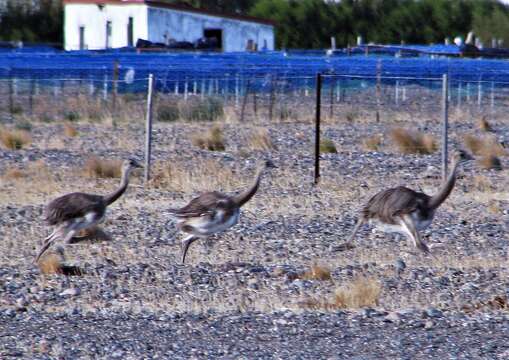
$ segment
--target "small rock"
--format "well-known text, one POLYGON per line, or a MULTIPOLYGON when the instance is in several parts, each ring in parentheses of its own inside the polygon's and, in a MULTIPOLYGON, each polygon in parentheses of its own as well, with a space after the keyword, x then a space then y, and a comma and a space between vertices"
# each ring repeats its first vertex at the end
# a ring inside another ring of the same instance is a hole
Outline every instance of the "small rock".
POLYGON ((428 330, 431 329, 434 325, 434 324, 431 320, 427 320, 424 324, 424 329, 428 330))
POLYGON ((392 312, 385 316, 384 321, 385 322, 395 323, 399 323, 401 320, 401 316, 396 312, 392 312))
POLYGON ((70 288, 65 290, 58 295, 63 296, 75 296, 80 295, 80 289, 78 288, 70 288))
POLYGON ((425 312, 425 316, 432 318, 439 318, 443 316, 443 312, 435 308, 430 307, 432 308, 428 308, 425 312))

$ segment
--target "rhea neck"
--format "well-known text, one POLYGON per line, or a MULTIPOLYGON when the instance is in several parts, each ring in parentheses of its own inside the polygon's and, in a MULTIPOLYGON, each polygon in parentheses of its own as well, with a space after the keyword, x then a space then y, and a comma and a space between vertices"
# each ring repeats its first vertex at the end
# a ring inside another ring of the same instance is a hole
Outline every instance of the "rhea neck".
POLYGON ((453 167, 447 179, 440 189, 436 194, 432 196, 429 202, 429 208, 433 210, 439 207, 448 197, 452 191, 454 187, 456 181, 458 168, 461 162, 458 158, 453 164, 453 167))
POLYGON ((128 168, 123 169, 122 173, 121 180, 119 187, 114 191, 108 195, 107 194, 104 198, 106 205, 109 205, 117 200, 126 190, 128 186, 130 173, 132 169, 131 167, 126 167, 128 168))
POLYGON ((251 186, 251 187, 246 190, 233 198, 234 201, 238 207, 242 206, 252 198, 257 191, 263 174, 265 169, 265 167, 264 166, 259 169, 255 178, 255 180, 251 186))

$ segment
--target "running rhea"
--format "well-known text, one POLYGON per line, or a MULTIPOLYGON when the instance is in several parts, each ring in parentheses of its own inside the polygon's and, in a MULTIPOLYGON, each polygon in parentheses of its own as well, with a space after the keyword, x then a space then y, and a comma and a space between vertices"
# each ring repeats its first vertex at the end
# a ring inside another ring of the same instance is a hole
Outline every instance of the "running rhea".
POLYGON ((249 188, 239 194, 230 196, 216 191, 204 193, 193 199, 185 206, 181 208, 169 210, 170 214, 177 220, 177 229, 187 235, 181 242, 181 261, 184 265, 187 252, 190 245, 196 240, 201 238, 205 239, 214 234, 223 232, 237 223, 239 219, 240 212, 240 208, 252 198, 258 190, 261 179, 266 170, 277 167, 270 160, 266 160, 259 166, 257 174, 253 183, 249 188))
POLYGON ((427 228, 431 223, 435 215, 437 208, 448 198, 454 187, 459 166, 474 158, 467 153, 458 149, 453 156, 452 161, 452 169, 447 179, 437 193, 432 196, 401 186, 382 191, 373 196, 363 208, 354 230, 345 244, 340 245, 339 250, 349 249, 353 247, 352 242, 355 236, 362 225, 367 222, 374 225, 382 231, 390 233, 399 233, 405 235, 419 249, 425 253, 429 253, 429 248, 426 243, 422 240, 419 232, 427 228))
POLYGON ((77 192, 64 195, 53 200, 48 204, 44 210, 45 219, 48 224, 55 227, 54 231, 46 238, 35 260, 37 262, 44 253, 56 239, 62 238, 64 244, 68 244, 79 231, 96 225, 104 219, 107 207, 117 200, 127 189, 129 182, 129 177, 133 169, 142 167, 139 163, 131 158, 123 162, 121 180, 120 186, 114 191, 107 195, 100 195, 83 193, 77 192))

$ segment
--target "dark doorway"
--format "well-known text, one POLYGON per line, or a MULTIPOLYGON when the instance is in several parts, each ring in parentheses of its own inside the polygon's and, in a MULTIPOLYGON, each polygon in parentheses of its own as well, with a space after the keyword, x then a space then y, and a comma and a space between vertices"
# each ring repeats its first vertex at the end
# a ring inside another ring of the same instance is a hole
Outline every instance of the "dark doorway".
POLYGON ((204 36, 206 40, 210 45, 211 50, 212 49, 221 50, 223 49, 222 38, 222 29, 204 29, 204 36))
POLYGON ((129 17, 128 21, 127 32, 127 45, 128 47, 132 47, 134 42, 133 39, 133 17, 129 17))
POLYGON ((85 48, 85 28, 84 26, 80 26, 79 29, 79 48, 80 50, 84 50, 85 48))
POLYGON ((111 48, 112 42, 111 44, 112 32, 112 23, 111 21, 107 21, 106 24, 106 42, 105 46, 107 49, 111 48))

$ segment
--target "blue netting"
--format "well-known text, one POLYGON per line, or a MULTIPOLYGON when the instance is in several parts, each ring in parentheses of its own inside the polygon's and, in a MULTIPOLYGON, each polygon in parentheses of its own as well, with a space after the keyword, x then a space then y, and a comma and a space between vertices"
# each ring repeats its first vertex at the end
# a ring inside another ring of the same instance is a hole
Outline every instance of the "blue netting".
MULTIPOLYGON (((111 80, 115 61, 119 63, 120 90, 136 91, 136 84, 140 84, 152 72, 156 78, 158 88, 168 90, 184 86, 184 82, 192 86, 208 86, 207 81, 215 80, 216 85, 231 92, 239 81, 244 83, 252 78, 253 85, 261 88, 275 79, 284 79, 288 88, 307 86, 313 83, 316 72, 327 74, 339 74, 352 77, 375 78, 377 74, 377 66, 381 67, 381 74, 385 83, 395 82, 397 78, 406 78, 406 82, 427 85, 432 77, 437 79, 447 72, 453 83, 485 81, 494 83, 494 86, 509 86, 509 60, 470 59, 441 57, 437 58, 426 57, 400 58, 386 55, 372 56, 355 55, 349 56, 327 56, 314 52, 299 51, 248 53, 137 53, 131 50, 60 52, 54 50, 36 49, 0 51, 0 78, 37 79, 40 83, 46 81, 51 85, 55 79, 75 79, 84 81, 99 82, 107 79, 111 80)), ((419 49, 424 48, 438 52, 455 47, 438 45, 433 47, 413 46, 407 48, 419 49)))

